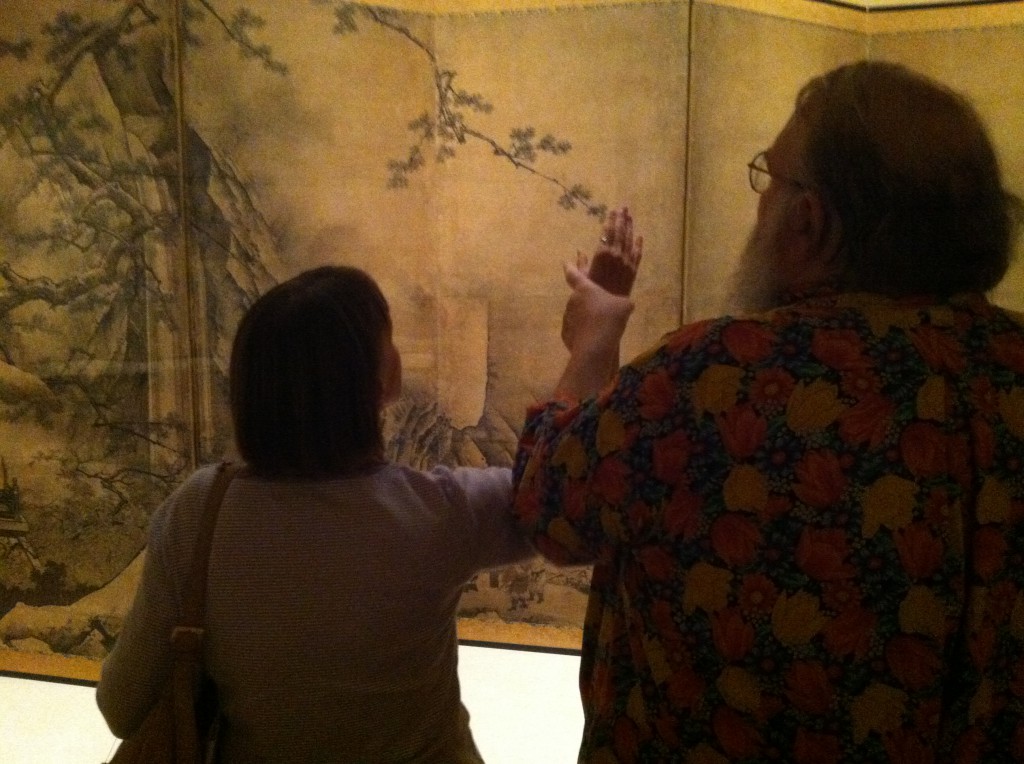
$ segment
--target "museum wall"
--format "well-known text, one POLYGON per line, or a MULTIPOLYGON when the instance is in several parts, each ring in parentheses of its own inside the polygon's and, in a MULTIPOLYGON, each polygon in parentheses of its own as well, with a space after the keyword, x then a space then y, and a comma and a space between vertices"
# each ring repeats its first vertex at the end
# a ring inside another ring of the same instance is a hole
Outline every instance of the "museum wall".
MULTIPOLYGON (((921 29, 884 31, 871 36, 870 56, 904 62, 968 95, 986 122, 998 154, 1007 187, 1019 196, 1024 197, 1024 70, 1017 63, 1024 48, 1024 11, 1018 10, 1019 19, 1006 18, 1007 23, 973 27, 967 17, 956 19, 964 26, 958 29, 938 28, 939 24, 921 29)), ((1007 276, 991 295, 995 302, 1015 310, 1024 310, 1024 242, 1018 240, 1015 259, 1007 276)))
MULTIPOLYGON (((176 0, 5 0, 0 22, 0 376, 0 669, 90 677, 113 642, 137 580, 151 511, 197 465, 231 452, 225 373, 234 327, 247 306, 271 285, 315 264, 346 263, 370 270, 390 301, 407 375, 403 397, 386 416, 389 457, 410 464, 510 464, 525 407, 550 391, 565 355, 558 335, 565 296, 561 265, 595 246, 604 209, 628 203, 645 238, 645 255, 623 357, 633 356, 679 322, 728 310, 730 276, 755 217, 757 197, 747 184, 746 162, 768 145, 789 115, 798 86, 822 70, 867 56, 905 61, 969 93, 989 121, 1013 190, 1024 194, 1024 78, 1013 51, 1024 49, 1024 13, 1008 7, 980 15, 959 9, 872 14, 810 0, 456 1, 372 6, 267 0, 196 0, 183 18, 176 0)), ((460 632, 466 638, 567 648, 578 644, 588 581, 586 569, 553 569, 536 561, 479 577, 465 591, 460 632)), ((1021 264, 996 299, 1024 309, 1021 264)))
MULTIPOLYGON (((862 11, 805 1, 697 0, 693 5, 684 292, 684 317, 687 321, 729 311, 729 278, 755 219, 757 199, 747 183, 745 164, 758 152, 769 145, 792 111, 796 91, 810 78, 833 67, 862 58, 886 59, 903 63, 949 84, 969 97, 988 124, 1001 161, 1009 190, 1024 196, 1024 71, 1016 63, 1024 46, 1024 8, 1019 4, 866 13, 862 11)), ((1019 243, 1016 264, 992 297, 1007 307, 1024 310, 1024 243, 1019 243)))

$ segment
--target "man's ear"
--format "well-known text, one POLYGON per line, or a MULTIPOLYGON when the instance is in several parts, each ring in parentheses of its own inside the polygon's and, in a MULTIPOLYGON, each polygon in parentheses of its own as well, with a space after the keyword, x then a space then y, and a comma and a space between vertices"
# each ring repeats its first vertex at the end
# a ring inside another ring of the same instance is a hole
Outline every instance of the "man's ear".
POLYGON ((833 214, 819 194, 812 190, 804 189, 791 202, 787 217, 787 236, 789 240, 787 250, 792 258, 791 266, 802 269, 812 278, 816 270, 829 267, 838 246, 838 228, 833 214))

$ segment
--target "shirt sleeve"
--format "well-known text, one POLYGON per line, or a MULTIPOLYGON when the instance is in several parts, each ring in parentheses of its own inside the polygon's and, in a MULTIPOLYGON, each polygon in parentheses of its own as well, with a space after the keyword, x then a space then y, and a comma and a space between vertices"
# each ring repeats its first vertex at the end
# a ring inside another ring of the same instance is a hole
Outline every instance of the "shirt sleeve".
POLYGON ((473 468, 469 467, 450 468, 438 467, 431 472, 433 476, 440 479, 449 501, 465 517, 466 547, 469 551, 470 576, 483 569, 501 566, 528 558, 536 554, 523 531, 519 528, 511 511, 512 489, 512 474, 510 468, 498 467, 473 468))
POLYGON ((563 400, 554 400, 529 408, 514 465, 514 511, 522 528, 545 557, 560 565, 596 563, 608 559, 623 545, 642 545, 666 511, 685 510, 690 497, 680 482, 681 468, 692 448, 686 433, 692 430, 694 412, 686 394, 705 359, 692 348, 708 327, 701 323, 667 336, 661 343, 623 367, 608 387, 597 396, 574 404, 563 400))

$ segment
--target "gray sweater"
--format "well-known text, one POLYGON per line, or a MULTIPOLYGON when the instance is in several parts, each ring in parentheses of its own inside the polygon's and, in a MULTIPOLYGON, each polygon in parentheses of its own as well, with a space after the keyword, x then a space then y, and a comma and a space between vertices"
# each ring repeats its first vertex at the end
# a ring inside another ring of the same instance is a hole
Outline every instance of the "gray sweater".
MULTIPOLYGON (((503 468, 437 468, 427 473, 389 464, 368 475, 335 480, 289 482, 237 476, 224 498, 213 540, 208 582, 206 664, 217 684, 227 721, 221 761, 232 762, 478 761, 459 693, 455 615, 462 585, 478 571, 529 557, 534 552, 515 527, 510 511, 511 473, 503 468)), ((153 515, 141 584, 115 647, 103 665, 96 701, 113 733, 121 737, 135 730, 155 700, 172 662, 166 638, 180 613, 180 595, 191 557, 198 520, 215 471, 208 466, 194 473, 153 515)))

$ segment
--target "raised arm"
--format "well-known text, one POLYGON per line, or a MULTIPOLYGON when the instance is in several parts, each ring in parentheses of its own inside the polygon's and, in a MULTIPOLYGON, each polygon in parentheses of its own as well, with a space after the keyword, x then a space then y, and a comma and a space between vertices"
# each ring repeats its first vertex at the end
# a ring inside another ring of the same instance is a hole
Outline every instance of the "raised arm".
POLYGON ((571 355, 555 390, 556 396, 580 399, 596 395, 614 375, 618 367, 620 341, 634 306, 629 296, 642 255, 642 238, 634 238, 632 219, 626 208, 611 212, 606 222, 600 246, 589 264, 585 256, 578 254, 576 265, 566 264, 565 277, 572 291, 563 315, 562 338, 571 355))

